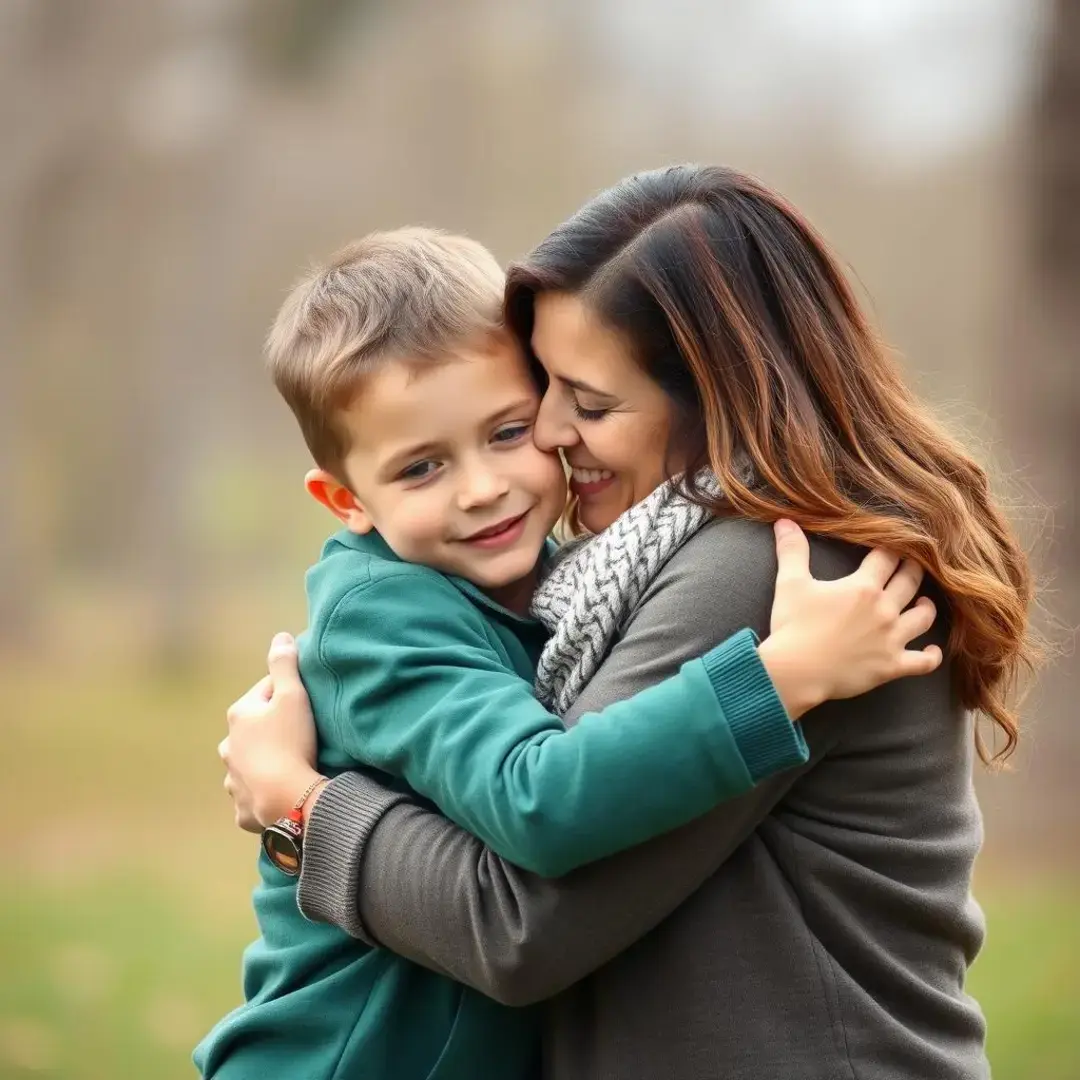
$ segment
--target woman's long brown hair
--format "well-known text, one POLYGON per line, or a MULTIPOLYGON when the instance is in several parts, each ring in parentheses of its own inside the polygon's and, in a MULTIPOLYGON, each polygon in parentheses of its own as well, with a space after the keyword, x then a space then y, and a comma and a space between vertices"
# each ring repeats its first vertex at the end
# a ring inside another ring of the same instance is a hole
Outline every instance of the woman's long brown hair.
MULTIPOLYGON (((645 370, 667 391, 680 415, 681 453, 689 478, 709 464, 721 483, 726 501, 712 509, 767 522, 789 516, 807 530, 868 547, 882 546, 922 564, 949 600, 949 656, 962 704, 991 718, 1004 738, 993 752, 976 733, 982 760, 1004 761, 1016 747, 1020 727, 1008 701, 1019 671, 1039 658, 1027 622, 1034 589, 1027 560, 990 490, 986 472, 934 420, 905 384, 896 362, 866 318, 842 270, 821 236, 792 205, 751 177, 722 167, 682 166, 635 175, 593 199, 508 272, 507 321, 528 352, 536 293, 550 291, 576 293, 611 327, 622 333, 645 370)), ((687 479, 688 494, 708 503, 687 479)))

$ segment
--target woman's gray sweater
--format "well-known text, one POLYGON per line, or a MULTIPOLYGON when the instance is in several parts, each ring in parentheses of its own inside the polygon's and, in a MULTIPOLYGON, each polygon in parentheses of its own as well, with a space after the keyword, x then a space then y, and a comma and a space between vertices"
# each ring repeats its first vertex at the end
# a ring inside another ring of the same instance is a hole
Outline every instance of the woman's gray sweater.
MULTIPOLYGON (((304 911, 514 1005, 548 999, 543 1074, 554 1080, 968 1080, 989 1077, 981 1010, 964 991, 965 975, 983 940, 983 919, 970 893, 970 872, 981 841, 981 821, 972 786, 971 726, 944 671, 894 683, 852 701, 827 704, 803 719, 812 754, 808 766, 762 782, 752 793, 667 836, 555 880, 540 879, 505 862, 448 820, 358 773, 336 779, 317 802, 308 827, 299 899, 304 911)), ((746 625, 767 634, 776 566, 772 531, 736 518, 709 523, 674 556, 651 586, 566 723, 665 678, 683 663, 746 625)), ((854 570, 861 554, 848 546, 813 540, 812 567, 816 577, 835 578, 854 570)), ((657 761, 656 783, 665 783, 663 761, 657 761)))

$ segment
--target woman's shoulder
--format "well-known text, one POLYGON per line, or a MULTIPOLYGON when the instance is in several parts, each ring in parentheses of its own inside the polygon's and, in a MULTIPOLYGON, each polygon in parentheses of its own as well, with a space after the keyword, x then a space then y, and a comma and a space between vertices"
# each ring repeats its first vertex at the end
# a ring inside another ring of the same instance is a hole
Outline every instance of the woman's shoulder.
MULTIPOLYGON (((732 516, 714 519, 699 530, 670 558, 657 580, 678 581, 687 580, 725 582, 744 582, 747 587, 767 589, 771 595, 777 568, 774 533, 771 525, 745 518, 732 516)), ((826 579, 842 577, 856 569, 866 552, 852 544, 808 534, 811 550, 811 570, 816 577, 826 579)))
MULTIPOLYGON (((760 635, 767 634, 777 571, 774 533, 771 525, 739 517, 723 517, 707 523, 673 554, 643 595, 638 608, 669 609, 682 627, 704 624, 753 628, 760 635)), ((832 579, 851 573, 859 564, 864 553, 856 546, 810 535, 812 573, 819 578, 832 579)))
POLYGON ((748 626, 761 635, 767 632, 777 569, 773 532, 768 525, 740 518, 718 518, 704 525, 670 557, 641 596, 635 614, 651 623, 669 626, 671 635, 714 643, 726 634, 748 626))
POLYGON ((768 524, 739 517, 714 518, 696 532, 671 558, 664 569, 669 575, 679 577, 692 575, 704 578, 716 577, 723 578, 737 574, 763 580, 774 578, 776 571, 775 542, 772 528, 768 524))

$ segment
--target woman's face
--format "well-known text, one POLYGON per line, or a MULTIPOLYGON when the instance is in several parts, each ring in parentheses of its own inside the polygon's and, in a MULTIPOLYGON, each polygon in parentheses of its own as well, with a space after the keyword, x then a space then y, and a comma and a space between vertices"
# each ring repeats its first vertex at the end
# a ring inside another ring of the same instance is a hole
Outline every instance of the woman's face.
POLYGON ((607 327, 574 295, 563 293, 541 293, 536 296, 532 349, 551 380, 534 425, 534 441, 543 450, 561 449, 572 472, 571 489, 580 501, 580 523, 591 532, 600 532, 666 480, 665 460, 675 412, 669 396, 639 367, 619 333, 607 327))

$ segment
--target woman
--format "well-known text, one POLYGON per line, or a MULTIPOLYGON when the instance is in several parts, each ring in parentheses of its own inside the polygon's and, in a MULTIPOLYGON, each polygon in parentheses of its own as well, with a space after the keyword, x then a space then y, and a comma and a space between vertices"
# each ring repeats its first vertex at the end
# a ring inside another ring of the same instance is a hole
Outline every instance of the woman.
MULTIPOLYGON (((556 681, 571 701, 566 722, 664 677, 704 645, 747 625, 766 631, 775 569, 766 523, 789 517, 814 534, 815 572, 833 578, 854 568, 860 546, 884 546, 927 567, 947 614, 946 664, 927 678, 894 682, 856 699, 826 705, 805 719, 811 761, 674 833, 556 881, 542 881, 507 864, 441 816, 362 775, 346 774, 328 785, 310 813, 300 894, 304 910, 511 1003, 549 999, 544 1074, 563 1080, 654 1078, 964 1078, 988 1076, 982 1016, 964 990, 964 974, 982 942, 983 923, 968 886, 982 831, 970 777, 974 745, 967 712, 988 715, 1004 738, 999 758, 1014 748, 1018 729, 1005 697, 1019 666, 1034 659, 1026 628, 1031 588, 1025 560, 990 496, 984 472, 915 403, 822 240, 789 203, 731 169, 686 166, 637 175, 592 200, 508 274, 507 321, 537 363, 547 388, 535 431, 538 443, 562 450, 573 471, 577 525, 599 535, 557 566, 553 597, 561 618, 582 594, 573 631, 600 635, 596 658, 572 649, 556 681), (648 542, 669 540, 657 524, 671 505, 704 508, 690 537, 656 570, 648 566, 648 542), (647 537, 636 557, 627 557, 621 537, 647 537), (620 585, 605 588, 599 573, 614 564, 620 585)), ((291 692, 268 706, 277 730, 297 733, 268 747, 244 716, 262 707, 237 707, 233 782, 284 803, 310 773, 303 742, 311 736, 302 695, 291 692), (285 754, 265 776, 272 749, 285 754)))

